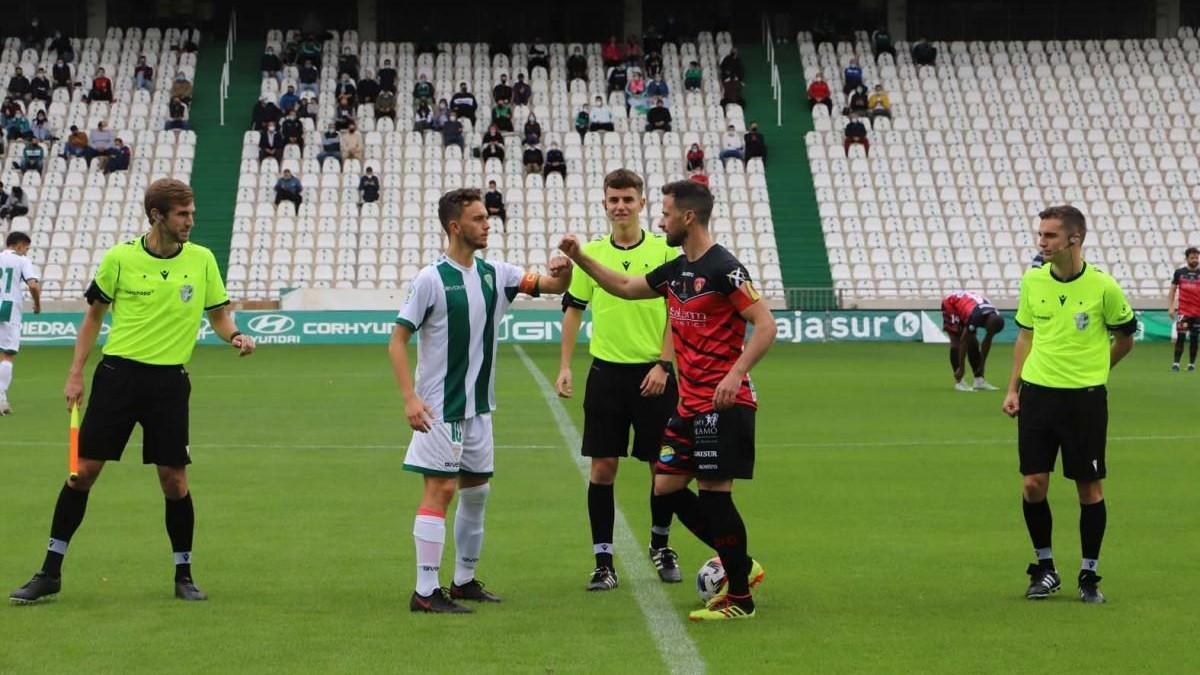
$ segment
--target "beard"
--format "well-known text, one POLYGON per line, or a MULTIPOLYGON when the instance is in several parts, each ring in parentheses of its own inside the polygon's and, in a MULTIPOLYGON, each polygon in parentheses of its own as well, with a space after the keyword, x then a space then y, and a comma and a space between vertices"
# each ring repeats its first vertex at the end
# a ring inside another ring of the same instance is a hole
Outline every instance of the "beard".
POLYGON ((677 247, 682 246, 686 239, 686 231, 682 231, 677 233, 671 233, 669 231, 666 235, 667 244, 672 247, 677 247))

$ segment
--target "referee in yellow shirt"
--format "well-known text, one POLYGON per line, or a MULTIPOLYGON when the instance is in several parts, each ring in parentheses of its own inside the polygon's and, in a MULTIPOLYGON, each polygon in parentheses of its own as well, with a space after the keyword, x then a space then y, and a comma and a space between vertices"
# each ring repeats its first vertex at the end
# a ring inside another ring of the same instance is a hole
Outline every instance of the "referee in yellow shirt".
POLYGON ((1049 475, 1061 450, 1064 476, 1075 481, 1081 507, 1079 524, 1083 559, 1078 579, 1079 597, 1086 603, 1104 603, 1104 596, 1099 590, 1098 561, 1107 518, 1101 483, 1106 476, 1105 455, 1108 417, 1106 383, 1111 369, 1132 350, 1138 322, 1117 281, 1083 261, 1081 248, 1087 232, 1084 215, 1073 206, 1054 206, 1039 213, 1038 245, 1046 265, 1028 271, 1022 279, 1016 321, 1020 330, 1014 350, 1014 366, 1002 411, 1018 420, 1019 467, 1023 477, 1023 513, 1038 561, 1027 568, 1031 580, 1025 598, 1042 600, 1060 588, 1062 582, 1055 567, 1051 545, 1052 517, 1047 498, 1049 475))
POLYGON ((89 306, 80 327, 64 392, 69 408, 82 402, 84 394, 83 370, 107 312, 112 307, 112 325, 93 378, 91 394, 80 430, 78 471, 61 488, 53 517, 48 550, 42 568, 29 582, 9 595, 12 602, 25 605, 55 596, 61 588, 61 568, 70 540, 83 520, 90 490, 107 462, 119 461, 136 423, 143 428, 142 463, 155 465, 165 499, 165 524, 175 557, 175 597, 191 601, 207 599, 191 578, 194 511, 185 468, 190 462, 188 404, 191 388, 185 365, 191 358, 202 317, 207 312, 213 331, 245 356, 255 351, 254 339, 239 333, 227 306, 229 302, 215 258, 209 250, 188 241, 194 222, 194 196, 187 183, 163 178, 147 187, 143 206, 152 227, 146 235, 110 248, 101 262, 86 295, 89 306))
MULTIPOLYGON (((654 463, 659 455, 664 428, 676 406, 677 390, 674 378, 672 338, 667 327, 666 304, 662 299, 631 301, 608 294, 587 275, 579 272, 573 279, 563 301, 564 313, 560 368, 555 387, 564 399, 573 393, 571 362, 584 310, 590 305, 592 312, 592 333, 589 347, 593 360, 588 376, 584 401, 585 421, 581 453, 592 459, 587 501, 596 566, 587 587, 589 591, 611 590, 619 584, 613 561, 613 535, 615 515, 614 485, 620 457, 629 456, 629 429, 633 430, 633 456, 649 464, 651 475, 651 531, 649 555, 663 582, 681 582, 676 553, 667 544, 673 510, 652 500, 654 463)), ((646 273, 680 255, 663 237, 640 228, 639 214, 646 204, 643 181, 634 171, 619 169, 607 174, 604 184, 605 209, 613 230, 609 236, 585 244, 584 251, 610 268, 628 274, 646 273)))

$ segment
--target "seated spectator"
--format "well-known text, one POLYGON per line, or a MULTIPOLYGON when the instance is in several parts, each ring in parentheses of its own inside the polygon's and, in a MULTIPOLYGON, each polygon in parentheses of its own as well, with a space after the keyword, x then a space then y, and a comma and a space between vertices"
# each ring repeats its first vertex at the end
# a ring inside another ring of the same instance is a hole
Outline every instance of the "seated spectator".
POLYGON ((64 149, 64 157, 71 158, 77 157, 82 158, 88 158, 90 153, 89 140, 87 134, 74 125, 70 127, 70 133, 67 139, 64 149))
POLYGON ((697 169, 703 169, 705 154, 698 143, 692 143, 686 154, 686 170, 690 172, 697 169))
POLYGON ((461 82, 459 91, 454 94, 450 100, 450 110, 458 115, 460 119, 469 119, 473 125, 476 121, 475 117, 477 108, 476 98, 470 93, 466 82, 461 82))
POLYGON ((585 81, 588 79, 587 70, 587 59, 584 55, 581 47, 576 46, 573 52, 566 62, 568 81, 579 79, 585 81))
POLYGON ((185 130, 189 128, 187 120, 187 107, 179 98, 172 98, 168 106, 169 118, 164 127, 165 130, 185 130))
POLYGON ((347 75, 353 80, 357 81, 359 78, 359 72, 360 64, 358 56, 354 52, 351 46, 347 45, 343 48, 343 52, 338 59, 338 76, 347 75))
POLYGON ((895 61, 896 55, 896 51, 893 45, 891 36, 886 27, 882 26, 872 32, 871 38, 873 53, 876 59, 883 53, 889 53, 895 61))
POLYGON ((260 60, 260 70, 263 77, 271 77, 281 82, 283 75, 283 65, 278 55, 276 55, 272 47, 268 46, 265 51, 260 60))
POLYGON ((20 186, 14 186, 10 195, 0 208, 0 219, 11 221, 15 217, 27 215, 29 211, 29 201, 23 190, 20 186))
POLYGON ((614 131, 615 129, 612 114, 608 107, 605 105, 603 97, 597 96, 589 112, 590 122, 589 130, 593 132, 600 131, 614 131))
POLYGON ((810 112, 817 105, 825 105, 831 116, 832 114, 832 103, 830 87, 825 81, 821 74, 817 73, 807 90, 810 112))
POLYGON ((181 70, 177 74, 172 84, 169 95, 170 98, 178 98, 184 103, 190 105, 192 101, 193 91, 193 84, 181 70))
POLYGON ((52 87, 49 80, 46 77, 44 68, 39 67, 36 72, 35 76, 30 83, 30 95, 33 100, 40 100, 47 103, 51 102, 52 94, 52 87))
POLYGON ((482 138, 482 143, 486 145, 486 144, 494 142, 503 145, 504 141, 504 137, 496 124, 492 123, 487 129, 482 138))
POLYGON ((433 114, 431 109, 426 103, 422 102, 414 113, 413 124, 414 131, 422 132, 433 129, 433 114))
POLYGON ((663 63, 662 55, 656 52, 647 53, 643 61, 643 69, 650 79, 657 79, 661 78, 663 63))
POLYGON ((297 116, 302 119, 309 118, 315 125, 318 115, 318 105, 315 99, 310 94, 306 93, 300 97, 300 100, 296 108, 297 116))
POLYGON ((553 173, 558 173, 564 180, 566 177, 566 163, 563 151, 558 147, 557 143, 552 142, 546 155, 545 162, 543 166, 543 176, 545 177, 553 173))
POLYGON ((449 121, 451 114, 447 101, 444 99, 439 100, 437 109, 433 112, 433 129, 439 132, 443 130, 445 124, 449 121))
POLYGON ((937 57, 937 50, 926 38, 922 37, 915 43, 911 49, 911 54, 914 64, 921 66, 931 66, 935 65, 937 57))
POLYGON ((299 69, 298 74, 299 85, 298 89, 300 93, 308 92, 315 96, 319 96, 319 88, 320 70, 310 61, 305 61, 299 69))
POLYGON ((377 73, 380 89, 383 91, 389 91, 394 94, 397 93, 396 86, 397 76, 397 72, 390 59, 385 59, 382 66, 377 73))
POLYGON ((71 67, 60 57, 52 68, 53 87, 57 89, 63 87, 70 89, 73 85, 71 67))
POLYGON ((609 68, 607 73, 608 93, 619 91, 625 91, 628 81, 628 70, 624 63, 620 63, 609 68))
POLYGON ((300 98, 293 85, 288 85, 286 92, 280 96, 279 103, 279 108, 283 114, 289 113, 296 108, 300 100, 300 98))
POLYGON ((759 130, 756 122, 751 122, 749 130, 744 136, 744 158, 747 162, 752 159, 756 158, 760 158, 765 165, 767 158, 767 148, 765 140, 759 130))
POLYGON ((428 105, 432 106, 435 95, 435 90, 433 84, 429 82, 426 75, 423 73, 418 76, 418 80, 414 85, 412 95, 414 106, 418 106, 423 102, 428 105))
POLYGON ((264 130, 269 123, 276 123, 281 119, 283 114, 280 108, 264 96, 259 99, 252 112, 252 129, 260 131, 264 130))
POLYGON ((733 48, 721 61, 719 67, 720 78, 724 80, 731 76, 743 81, 745 80, 745 72, 743 63, 736 48, 733 48))
POLYGON ((645 112, 648 105, 648 101, 652 100, 646 96, 646 82, 640 70, 634 70, 631 75, 627 83, 625 91, 627 108, 639 112, 645 112))
POLYGON ((706 187, 710 187, 710 181, 702 166, 689 170, 688 176, 688 180, 698 183, 706 187))
POLYGON ((111 80, 104 75, 104 69, 100 68, 92 82, 92 86, 86 98, 89 101, 112 101, 112 89, 111 80))
POLYGON ((341 135, 331 121, 321 136, 321 150, 317 157, 318 162, 322 164, 328 159, 335 159, 341 166, 341 135))
POLYGON ((310 35, 305 37, 299 48, 298 57, 301 61, 307 61, 312 63, 317 67, 322 66, 322 47, 317 41, 314 36, 310 35))
POLYGON ((497 132, 494 138, 489 140, 486 134, 480 150, 480 157, 482 161, 486 163, 489 159, 495 158, 503 162, 505 158, 505 148, 502 140, 497 140, 501 135, 497 132))
POLYGON ((283 119, 280 125, 280 131, 284 139, 285 145, 297 145, 303 152, 304 144, 304 128, 302 123, 298 118, 294 110, 283 119))
POLYGON ((378 176, 375 175, 372 167, 368 166, 365 170, 365 174, 360 178, 358 189, 361 203, 373 203, 379 201, 380 191, 380 182, 378 176))
POLYGON ((627 39, 623 47, 622 51, 626 64, 633 66, 640 65, 643 55, 642 42, 634 35, 630 35, 627 39))
POLYGON ((32 136, 43 143, 58 140, 50 127, 48 118, 45 110, 38 110, 32 125, 32 136))
POLYGON ((7 119, 5 123, 6 133, 7 140, 29 139, 32 138, 32 126, 21 110, 18 107, 7 119))
POLYGON ((511 103, 505 100, 498 100, 493 106, 491 115, 492 123, 502 131, 510 133, 514 131, 514 127, 512 118, 513 110, 511 103))
POLYGON ((858 85, 846 98, 846 105, 843 111, 847 115, 851 112, 856 112, 862 114, 866 114, 869 109, 869 98, 867 88, 863 85, 858 85))
POLYGON ((45 148, 36 137, 30 139, 23 150, 22 161, 18 163, 14 163, 14 167, 23 171, 35 171, 40 173, 43 169, 45 156, 45 148))
POLYGON ((857 113, 850 113, 849 121, 845 128, 844 146, 844 150, 847 156, 851 145, 859 144, 863 146, 865 151, 869 156, 869 141, 867 137, 867 129, 857 113))
POLYGON ((154 71, 152 67, 147 64, 144 56, 139 56, 134 72, 134 88, 153 92, 154 86, 154 71))
POLYGON ((347 160, 354 159, 362 161, 364 158, 364 142, 363 135, 359 132, 355 123, 351 122, 342 134, 341 139, 341 149, 342 157, 347 160))
POLYGON ((76 54, 71 39, 65 36, 59 31, 55 31, 53 38, 49 45, 50 50, 56 54, 56 58, 61 60, 65 63, 72 63, 76 54))
POLYGON ((459 121, 457 113, 451 111, 448 118, 444 123, 441 129, 443 140, 443 146, 447 147, 451 145, 456 145, 461 148, 465 147, 465 142, 462 123, 459 121))
POLYGON ((508 83, 507 74, 501 74, 499 83, 494 86, 492 94, 493 101, 498 102, 511 102, 513 97, 513 89, 508 83))
POLYGON ((102 120, 98 124, 97 129, 90 134, 90 157, 106 157, 109 151, 114 145, 115 136, 112 131, 108 129, 106 122, 102 120))
POLYGON ((344 98, 353 105, 357 105, 357 87, 348 74, 342 74, 336 85, 334 95, 336 99, 340 101, 344 98))
POLYGON ((534 113, 530 112, 524 125, 523 130, 523 145, 535 145, 540 144, 542 135, 542 128, 534 113))
POLYGON ((334 116, 335 120, 335 124, 339 130, 344 130, 348 129, 350 125, 356 121, 355 118, 356 107, 352 101, 347 96, 343 96, 336 102, 334 116))
POLYGON ((743 82, 737 78, 725 78, 722 82, 722 97, 719 104, 723 107, 730 104, 736 104, 745 107, 745 102, 743 94, 743 82))
POLYGON ((666 132, 671 131, 671 123, 672 119, 670 111, 666 107, 661 99, 656 99, 654 107, 647 112, 647 117, 646 131, 659 131, 666 132))
POLYGON ((544 161, 544 156, 539 144, 527 145, 522 156, 522 161, 525 171, 525 175, 536 174, 541 174, 543 169, 544 161))
POLYGON ((496 217, 500 219, 503 224, 506 220, 506 209, 504 203, 503 196, 498 190, 495 180, 488 180, 488 189, 484 196, 484 203, 489 217, 496 217))
POLYGON ((657 28, 655 24, 649 24, 645 32, 642 37, 641 44, 644 50, 646 56, 656 53, 660 53, 663 45, 663 37, 661 33, 657 28))
POLYGON ((583 107, 577 114, 574 121, 575 130, 580 134, 581 143, 590 129, 590 114, 587 107, 583 107))
POLYGON ((108 158, 104 166, 103 172, 107 175, 117 171, 124 171, 129 169, 131 158, 131 150, 124 144, 122 139, 118 137, 114 142, 114 146, 107 152, 108 158))
POLYGON ((669 88, 666 81, 656 77, 647 82, 645 92, 647 97, 653 98, 660 97, 666 100, 669 96, 669 88))
POLYGON ((298 209, 302 202, 302 194, 303 188, 301 182, 297 177, 293 176, 290 169, 284 168, 275 185, 275 197, 274 204, 277 206, 283 201, 291 202, 298 209))
POLYGON ((877 84, 874 91, 869 98, 868 103, 869 116, 872 126, 878 117, 884 117, 891 118, 890 105, 890 100, 889 96, 881 84, 877 84))
POLYGON ((532 73, 534 69, 539 67, 549 71, 549 54, 546 46, 539 37, 530 45, 528 53, 528 70, 532 73))
POLYGON ((290 39, 284 44, 280 55, 282 60, 285 65, 295 65, 299 57, 299 43, 294 39, 290 39))
MULTIPOLYGON (((384 117, 395 120, 396 96, 394 92, 383 88, 379 92, 375 101, 375 114, 377 120, 384 117)), ((428 105, 424 106, 428 111, 428 105)))
POLYGON ((28 102, 30 99, 30 84, 29 79, 23 74, 23 70, 19 65, 14 70, 14 75, 10 78, 7 89, 8 95, 14 98, 28 102))
POLYGON ((703 76, 703 70, 698 61, 691 61, 684 75, 684 86, 686 91, 698 91, 702 88, 703 76))
POLYGON ((722 145, 722 149, 719 155, 719 159, 723 162, 728 159, 733 158, 741 160, 745 160, 745 142, 743 136, 737 133, 733 124, 727 126, 727 130, 723 136, 722 145))
POLYGON ((525 81, 525 77, 523 73, 518 73, 517 77, 517 81, 513 86, 513 103, 518 106, 527 105, 532 97, 532 90, 530 85, 525 81))
POLYGON ((275 122, 268 122, 264 130, 260 132, 259 149, 260 147, 259 157, 260 161, 268 158, 272 158, 278 161, 282 159, 285 142, 283 137, 277 128, 275 122))
POLYGON ((378 98, 380 91, 380 87, 377 81, 374 77, 373 71, 368 69, 363 74, 364 76, 357 81, 358 91, 358 98, 361 103, 374 103, 378 98))
POLYGON ((621 44, 617 40, 615 36, 610 36, 609 40, 602 46, 601 53, 601 58, 605 68, 611 68, 624 62, 624 56, 621 44))
POLYGON ((844 70, 843 75, 844 86, 843 87, 843 95, 847 95, 858 88, 863 86, 863 74, 862 69, 857 59, 852 57, 844 70))

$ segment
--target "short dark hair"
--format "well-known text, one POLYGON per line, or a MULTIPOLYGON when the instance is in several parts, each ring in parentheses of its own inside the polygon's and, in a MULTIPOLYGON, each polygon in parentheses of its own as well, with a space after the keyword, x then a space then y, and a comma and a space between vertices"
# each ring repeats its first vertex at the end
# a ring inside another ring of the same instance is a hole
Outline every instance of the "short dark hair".
POLYGON ((669 195, 673 197, 676 205, 679 209, 693 211, 697 219, 702 225, 707 226, 711 217, 714 204, 714 198, 709 188, 695 181, 689 180, 681 180, 665 184, 662 189, 664 195, 669 195))
POLYGON ((1193 254, 1200 255, 1200 248, 1194 247, 1188 247, 1185 251, 1185 257, 1193 255, 1193 254))
POLYGON ((6 246, 11 248, 11 247, 22 244, 31 244, 31 239, 26 233, 18 231, 13 231, 6 237, 6 246))
POLYGON ((1041 220, 1058 220, 1073 234, 1079 235, 1081 239, 1086 236, 1087 230, 1085 217, 1078 208, 1068 205, 1046 207, 1038 215, 1041 220))
POLYGON ((444 193, 439 200, 438 207, 438 216, 443 229, 449 233, 449 223, 460 218, 463 210, 469 204, 482 201, 482 196, 480 190, 473 188, 457 188, 444 193))
POLYGON ((626 189, 633 188, 637 190, 640 195, 644 190, 644 182, 640 176, 634 171, 625 168, 621 168, 608 173, 605 177, 603 185, 603 189, 626 189))

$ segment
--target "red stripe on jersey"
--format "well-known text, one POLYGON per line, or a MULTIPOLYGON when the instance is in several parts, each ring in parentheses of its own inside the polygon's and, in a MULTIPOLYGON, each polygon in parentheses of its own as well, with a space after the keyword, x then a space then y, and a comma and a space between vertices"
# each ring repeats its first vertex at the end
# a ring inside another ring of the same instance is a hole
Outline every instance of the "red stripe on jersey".
POLYGON ((1187 267, 1182 267, 1176 273, 1173 282, 1178 288, 1178 295, 1179 299, 1178 314, 1182 316, 1200 316, 1200 268, 1193 270, 1187 267))

